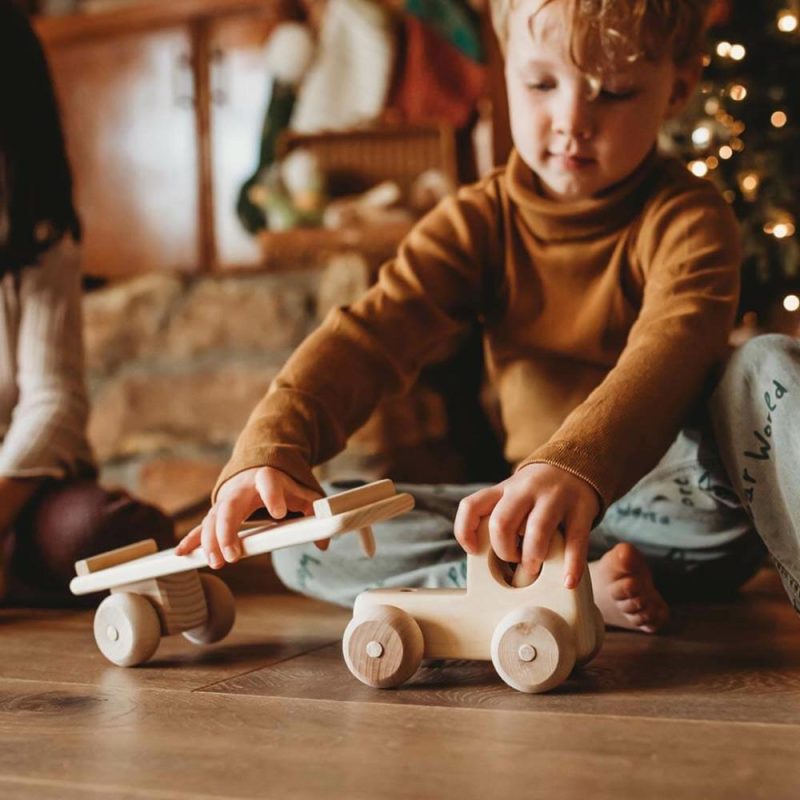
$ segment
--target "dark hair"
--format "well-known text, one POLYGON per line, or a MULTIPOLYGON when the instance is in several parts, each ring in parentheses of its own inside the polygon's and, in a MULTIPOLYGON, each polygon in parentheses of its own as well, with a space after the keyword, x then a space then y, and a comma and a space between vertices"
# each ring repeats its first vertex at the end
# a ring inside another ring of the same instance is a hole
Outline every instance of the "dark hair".
POLYGON ((69 233, 76 241, 80 238, 80 226, 72 198, 72 181, 51 78, 42 48, 25 14, 10 0, 0 0, 0 155, 2 171, 0 175, 0 212, 7 223, 5 234, 0 241, 0 273, 17 270, 38 260, 38 255, 69 233))

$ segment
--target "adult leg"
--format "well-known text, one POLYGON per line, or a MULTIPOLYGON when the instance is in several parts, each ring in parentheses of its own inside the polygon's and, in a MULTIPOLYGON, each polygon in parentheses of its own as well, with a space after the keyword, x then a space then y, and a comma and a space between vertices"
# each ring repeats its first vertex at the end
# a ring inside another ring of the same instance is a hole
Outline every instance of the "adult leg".
POLYGON ((711 399, 711 412, 721 455, 730 475, 735 489, 774 561, 792 605, 800 611, 800 446, 800 341, 783 335, 766 335, 753 338, 734 352, 711 399))
POLYGON ((73 575, 75 561, 147 538, 154 538, 160 548, 174 546, 173 524, 167 516, 155 507, 134 499, 124 491, 103 489, 92 479, 47 481, 22 511, 9 538, 7 553, 8 575, 8 602, 36 605, 53 605, 78 604, 67 589, 73 575))

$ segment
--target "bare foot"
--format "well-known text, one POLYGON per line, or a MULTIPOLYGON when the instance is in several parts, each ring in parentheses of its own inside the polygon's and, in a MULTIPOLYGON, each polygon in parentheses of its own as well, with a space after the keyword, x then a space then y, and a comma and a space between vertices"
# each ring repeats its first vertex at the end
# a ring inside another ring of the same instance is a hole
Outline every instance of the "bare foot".
POLYGON ((619 543, 599 560, 589 565, 595 602, 599 608, 607 625, 653 633, 661 629, 669 620, 669 610, 667 604, 655 588, 650 570, 643 556, 632 544, 619 543))

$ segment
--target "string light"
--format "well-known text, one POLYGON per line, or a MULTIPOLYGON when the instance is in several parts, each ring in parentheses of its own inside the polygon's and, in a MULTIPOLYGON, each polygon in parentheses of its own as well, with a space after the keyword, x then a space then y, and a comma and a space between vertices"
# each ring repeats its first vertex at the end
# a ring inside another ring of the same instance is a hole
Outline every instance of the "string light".
POLYGON ((786 310, 790 312, 794 312, 800 309, 800 297, 794 294, 790 294, 785 297, 783 301, 783 306, 786 310))
POLYGON ((719 160, 714 156, 710 156, 704 161, 709 170, 715 170, 719 165, 719 160))
POLYGON ((790 33, 796 31, 798 27, 798 19, 796 15, 793 11, 787 9, 779 12, 777 20, 777 26, 780 31, 786 33, 790 33))
POLYGON ((747 90, 745 86, 741 84, 733 84, 729 89, 729 95, 732 100, 739 102, 743 100, 747 97, 747 90))
POLYGON ((712 132, 708 126, 704 125, 699 125, 692 133, 692 141, 697 148, 705 148, 710 144, 712 136, 712 132))
POLYGON ((780 222, 770 226, 765 226, 765 232, 777 239, 784 239, 793 236, 795 231, 795 227, 792 223, 784 222, 780 222))
POLYGON ((745 200, 752 202, 756 199, 757 194, 760 184, 760 175, 754 169, 740 173, 737 177, 740 190, 745 200))
POLYGON ((778 211, 774 216, 774 218, 766 223, 763 228, 765 233, 772 236, 777 239, 784 239, 793 236, 795 232, 795 221, 793 216, 787 211, 778 211))
MULTIPOLYGON (((732 46, 730 42, 724 41, 720 41, 717 46, 716 51, 719 56, 725 58, 730 57, 732 46)), ((779 24, 780 27, 780 21, 779 24)))
POLYGON ((775 111, 771 116, 770 120, 772 125, 776 128, 781 128, 785 126, 788 120, 786 113, 782 111, 775 111))
POLYGON ((744 46, 740 44, 735 44, 731 46, 730 57, 736 61, 740 61, 744 59, 746 55, 746 50, 744 46))
POLYGON ((733 155, 733 149, 727 145, 723 145, 719 150, 719 157, 724 160, 729 160, 733 155))
POLYGON ((704 161, 696 160, 689 163, 689 169, 695 176, 700 177, 705 177, 708 173, 708 167, 704 161))

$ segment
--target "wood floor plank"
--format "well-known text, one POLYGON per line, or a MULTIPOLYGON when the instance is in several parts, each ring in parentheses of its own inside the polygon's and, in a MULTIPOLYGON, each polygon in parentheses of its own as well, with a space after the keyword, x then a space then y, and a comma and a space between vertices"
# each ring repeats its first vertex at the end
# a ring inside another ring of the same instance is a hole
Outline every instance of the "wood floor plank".
POLYGON ((159 791, 235 798, 345 798, 349 800, 514 797, 539 798, 618 800, 622 798, 732 800, 796 800, 800 779, 800 729, 785 726, 682 721, 397 705, 378 703, 311 701, 176 691, 105 690, 54 683, 45 691, 31 691, 32 683, 4 680, 0 682, 0 773, 21 800, 40 797, 37 782, 57 781, 94 787, 127 787, 140 793, 159 791), (25 779, 31 779, 30 794, 23 793, 25 779))
POLYGON ((343 610, 305 598, 287 595, 266 597, 246 596, 237 599, 237 622, 233 631, 224 641, 209 647, 196 647, 179 636, 163 639, 154 658, 145 665, 132 669, 124 669, 111 665, 98 651, 92 633, 93 612, 29 611, 18 609, 0 609, 0 640, 2 647, 0 678, 64 682, 126 688, 194 689, 304 653, 339 639, 350 616, 343 610))
POLYGON ((465 662, 422 668, 407 684, 396 691, 376 690, 362 685, 346 670, 339 642, 263 669, 259 669, 213 684, 207 691, 234 694, 405 705, 433 705, 456 708, 481 708, 670 718, 675 719, 773 723, 792 725, 800 722, 800 621, 786 603, 766 600, 757 604, 744 602, 678 609, 672 631, 668 635, 653 637, 625 632, 610 632, 599 656, 583 670, 575 673, 560 689, 547 695, 525 696, 503 685, 489 663, 465 662))
POLYGON ((0 796, 5 800, 70 800, 85 800, 91 798, 121 800, 235 800, 234 796, 212 795, 186 792, 164 791, 156 789, 146 790, 137 790, 117 784, 111 785, 88 785, 84 783, 0 775, 0 796))

